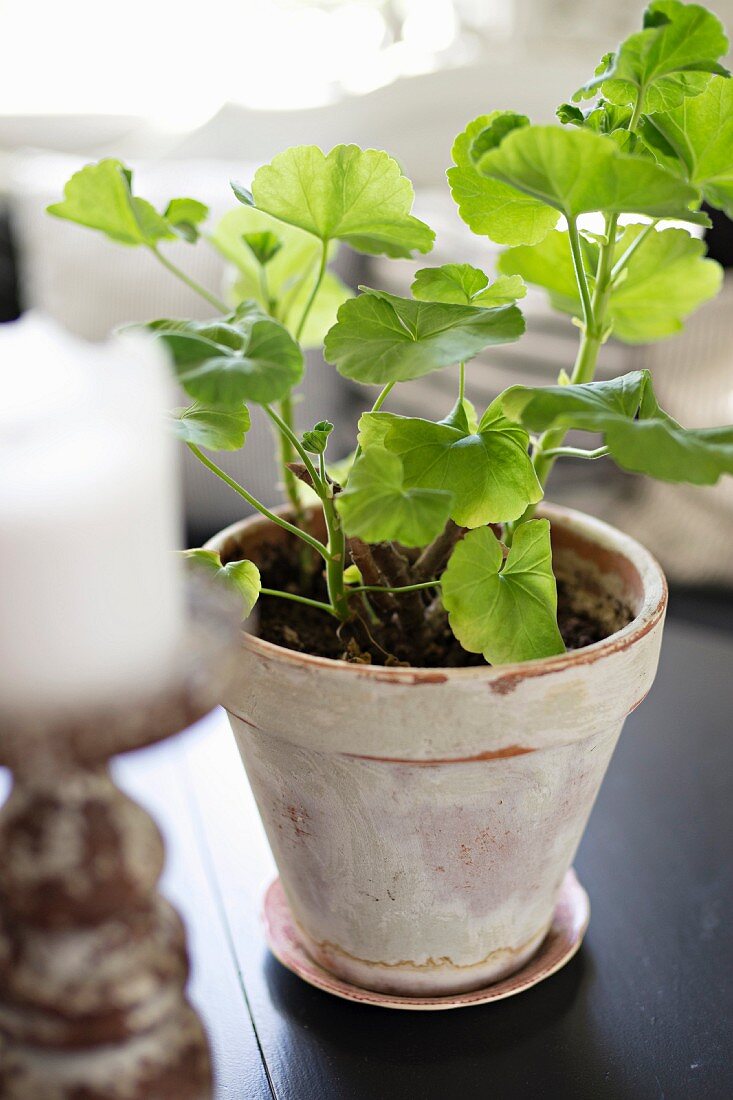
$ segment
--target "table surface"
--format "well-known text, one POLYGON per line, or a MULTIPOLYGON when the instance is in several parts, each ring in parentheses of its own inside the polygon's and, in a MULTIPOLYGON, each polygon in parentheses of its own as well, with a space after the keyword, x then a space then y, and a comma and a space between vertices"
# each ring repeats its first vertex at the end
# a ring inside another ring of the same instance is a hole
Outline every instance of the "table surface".
POLYGON ((193 960, 191 994, 207 1025, 214 1051, 218 1100, 471 1100, 490 1097, 512 1100, 558 1094, 566 1100, 733 1097, 733 936, 731 932, 733 808, 730 780, 733 769, 733 633, 693 625, 674 615, 668 624, 657 683, 646 702, 628 720, 576 860, 576 871, 591 897, 591 923, 582 950, 561 972, 517 997, 490 1005, 430 1014, 392 1011, 340 1001, 303 983, 268 955, 260 920, 261 899, 275 869, 224 714, 218 711, 172 742, 117 762, 119 782, 154 813, 168 840, 169 854, 163 887, 186 917, 193 960))

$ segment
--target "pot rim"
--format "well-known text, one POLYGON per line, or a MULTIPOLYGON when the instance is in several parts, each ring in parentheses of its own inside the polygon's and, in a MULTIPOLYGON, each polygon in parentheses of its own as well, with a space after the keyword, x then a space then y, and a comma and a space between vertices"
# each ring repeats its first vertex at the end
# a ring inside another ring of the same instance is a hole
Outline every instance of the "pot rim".
MULTIPOLYGON (((538 514, 626 558, 638 573, 643 587, 641 605, 635 617, 624 627, 598 642, 560 655, 507 664, 454 668, 411 666, 407 668, 353 663, 288 649, 242 630, 240 637, 242 646, 254 654, 301 667, 341 673, 342 675, 379 682, 421 684, 475 681, 493 682, 497 691, 503 682, 508 688, 521 679, 536 677, 589 665, 630 647, 646 635, 664 618, 668 601, 668 585, 661 567, 653 556, 641 543, 608 523, 575 509, 544 502, 538 507, 538 514)), ((219 551, 225 539, 241 535, 242 530, 262 526, 275 526, 265 517, 255 514, 232 523, 206 541, 204 548, 219 551)), ((286 506, 276 511, 285 513, 289 510, 286 506)))

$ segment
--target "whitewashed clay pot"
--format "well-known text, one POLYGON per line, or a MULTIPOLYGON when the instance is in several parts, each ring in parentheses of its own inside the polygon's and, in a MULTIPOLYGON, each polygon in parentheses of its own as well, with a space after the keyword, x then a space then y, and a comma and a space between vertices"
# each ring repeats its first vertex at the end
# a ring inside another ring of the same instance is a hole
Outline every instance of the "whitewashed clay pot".
MULTIPOLYGON (((339 662, 288 650, 243 633, 240 678, 224 700, 300 936, 310 955, 331 973, 366 988, 410 996, 438 996, 479 988, 520 968, 538 948, 549 928, 558 889, 570 866, 625 718, 646 696, 656 672, 666 606, 666 584, 658 564, 641 545, 613 528, 578 512, 547 506, 542 512, 551 519, 555 570, 595 600, 600 590, 621 598, 636 617, 604 641, 564 655, 511 666, 452 669, 389 668, 339 662)), ((227 529, 207 544, 226 560, 243 555, 257 560, 263 544, 282 541, 283 530, 255 517, 227 529)))

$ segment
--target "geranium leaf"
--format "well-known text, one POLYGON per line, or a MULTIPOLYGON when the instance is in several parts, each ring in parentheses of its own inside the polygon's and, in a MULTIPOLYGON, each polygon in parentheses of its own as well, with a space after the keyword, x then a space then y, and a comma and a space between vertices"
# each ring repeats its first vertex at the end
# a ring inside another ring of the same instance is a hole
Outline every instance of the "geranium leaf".
MULTIPOLYGON (((700 95, 694 98, 685 99, 680 106, 666 114, 654 114, 645 122, 663 138, 667 145, 665 162, 669 165, 669 150, 678 157, 678 168, 693 185, 701 189, 709 204, 724 211, 729 218, 733 218, 733 80, 714 76, 700 95)), ((659 157, 658 143, 654 152, 659 157)), ((645 137, 650 132, 645 128, 645 137)))
POLYGON ((254 199, 251 191, 242 184, 234 180, 230 181, 230 185, 235 196, 239 202, 246 206, 254 206, 254 199))
POLYGON ((238 410, 244 400, 262 404, 282 399, 300 381, 303 371, 303 357, 298 345, 282 325, 261 313, 255 303, 244 303, 237 311, 217 322, 157 320, 144 326, 165 343, 172 356, 179 381, 193 399, 208 405, 238 410))
POLYGON ((222 566, 219 552, 198 549, 182 551, 187 564, 192 568, 203 572, 216 582, 222 584, 240 597, 242 605, 242 619, 247 618, 252 611, 258 599, 261 586, 259 570, 254 563, 248 560, 235 561, 222 566))
POLYGON ((524 332, 524 321, 520 311, 512 305, 490 309, 450 304, 416 301, 361 287, 364 293, 340 306, 337 323, 327 334, 324 350, 325 359, 334 365, 343 376, 362 382, 377 384, 418 378, 437 369, 470 359, 487 346, 515 341, 524 332))
POLYGON ((175 410, 172 423, 174 432, 178 438, 185 442, 216 451, 239 450, 244 444, 245 436, 251 425, 250 416, 246 405, 242 404, 239 408, 225 409, 207 406, 196 403, 187 408, 175 410))
POLYGON ((572 219, 581 214, 602 210, 606 213, 634 213, 673 218, 704 224, 709 221, 704 214, 690 210, 690 204, 700 202, 698 191, 652 161, 621 153, 615 143, 606 137, 585 129, 550 126, 532 126, 515 130, 496 148, 483 155, 477 165, 480 172, 510 185, 550 205, 572 219))
POLYGON ((305 449, 311 453, 319 455, 325 453, 327 446, 329 437, 334 428, 332 423, 324 420, 317 423, 312 430, 304 432, 302 438, 302 442, 305 449))
MULTIPOLYGON (((614 336, 627 343, 644 343, 664 338, 680 330, 686 317, 718 292, 722 281, 722 270, 716 262, 705 258, 705 244, 682 229, 664 229, 651 232, 629 259, 623 278, 615 284, 608 299, 607 318, 611 323, 614 336)), ((538 245, 532 248, 521 246, 507 251, 499 258, 498 269, 508 274, 517 274, 530 283, 541 286, 548 291, 551 303, 557 309, 580 318, 582 313, 566 232, 553 231, 538 245)), ((630 225, 623 229, 617 241, 614 255, 617 260, 647 227, 643 225, 630 225)), ((589 270, 594 271, 597 265, 598 246, 591 240, 584 240, 589 270)))
POLYGON ((667 110, 680 104, 685 97, 698 95, 704 88, 710 73, 727 74, 718 59, 728 51, 728 42, 721 23, 713 14, 699 5, 682 3, 678 0, 655 0, 646 10, 643 30, 632 35, 621 44, 615 53, 606 56, 596 72, 595 77, 576 93, 575 99, 587 98, 601 87, 605 97, 616 104, 635 104, 641 99, 640 109, 646 112, 667 110))
POLYGON ((612 381, 540 388, 511 387, 500 399, 507 415, 520 422, 529 430, 540 432, 553 427, 601 432, 613 458, 622 468, 671 482, 685 482, 703 485, 715 484, 723 473, 733 474, 733 426, 704 429, 685 429, 659 407, 655 397, 649 371, 634 371, 612 381))
POLYGON ((299 227, 321 240, 341 239, 360 252, 408 258, 414 251, 427 252, 433 247, 434 232, 410 213, 414 197, 412 185, 402 173, 397 162, 385 152, 361 149, 355 145, 338 145, 326 155, 318 146, 299 146, 286 150, 256 172, 252 186, 255 206, 284 222, 299 227))
POLYGON ((616 463, 627 470, 670 482, 684 482, 699 485, 714 485, 723 474, 733 475, 733 426, 704 429, 686 429, 658 409, 655 415, 633 420, 613 422, 606 427, 605 440, 616 463))
POLYGON ((148 202, 132 196, 132 173, 118 160, 109 158, 86 166, 74 174, 64 186, 64 201, 48 206, 47 213, 100 231, 119 243, 131 245, 153 244, 159 240, 175 236, 171 226, 148 202))
POLYGON ((592 431, 602 431, 611 417, 634 418, 640 407, 644 388, 648 383, 649 371, 635 371, 609 381, 561 386, 535 387, 514 386, 506 390, 499 399, 507 416, 524 426, 528 431, 541 432, 551 427, 592 431))
POLYGON ((517 527, 512 545, 504 562, 501 544, 489 528, 483 527, 467 533, 455 548, 442 577, 442 601, 449 614, 450 626, 463 648, 471 652, 482 653, 488 662, 495 665, 517 662, 561 654, 566 650, 556 620, 557 600, 555 579, 553 574, 549 522, 543 519, 527 521, 517 527))
POLYGON ((361 414, 358 424, 358 444, 365 451, 374 447, 385 448, 386 434, 397 418, 395 414, 383 412, 369 412, 361 414))
POLYGON ((259 266, 267 266, 284 245, 282 239, 270 230, 263 230, 258 232, 251 232, 242 234, 242 241, 249 249, 259 266))
POLYGON ((195 243, 199 236, 199 225, 208 217, 209 209, 206 205, 192 198, 174 198, 168 204, 164 212, 164 218, 182 238, 190 243, 195 243))
POLYGON ((521 278, 517 276, 502 277, 490 284, 489 277, 481 270, 469 264, 446 264, 436 268, 424 268, 417 271, 411 289, 413 297, 418 300, 489 308, 512 303, 526 295, 526 288, 521 278))
MULTIPOLYGON (((684 320, 703 303, 716 295, 722 285, 723 271, 717 262, 705 257, 706 247, 704 242, 692 237, 683 229, 665 229, 651 233, 629 259, 624 276, 613 289, 609 301, 609 315, 615 337, 630 343, 643 343, 667 337, 682 329, 684 320)), ((616 255, 622 255, 626 249, 647 227, 639 225, 625 227, 616 246, 616 255)))
POLYGON ((408 487, 451 490, 453 494, 450 516, 458 525, 474 528, 493 522, 511 521, 521 516, 529 504, 537 503, 543 495, 528 453, 528 435, 522 428, 509 422, 495 405, 489 407, 473 432, 465 411, 459 404, 446 421, 439 423, 385 413, 367 413, 359 420, 360 440, 367 454, 372 446, 380 444, 401 459, 404 472, 404 484, 408 487))
POLYGON ((581 126, 585 124, 586 116, 581 108, 573 104, 567 102, 560 105, 556 110, 556 115, 559 121, 564 125, 574 125, 581 126))
MULTIPOLYGON (((271 304, 264 299, 259 263, 251 248, 250 239, 254 237, 276 237, 283 245, 267 262, 267 288, 269 298, 276 303, 276 315, 292 334, 296 332, 317 273, 321 249, 318 241, 305 231, 278 221, 269 215, 250 207, 242 206, 225 214, 216 226, 211 237, 216 248, 236 267, 238 273, 231 292, 237 302, 256 300, 266 312, 271 304)), ((329 328, 335 323, 338 307, 353 294, 333 272, 327 271, 309 313, 300 341, 303 347, 320 346, 329 328)), ((335 257, 339 245, 335 242, 329 247, 329 260, 335 257)))
MULTIPOLYGON (((619 146, 632 146, 636 136, 627 130, 633 113, 630 106, 619 106, 601 98, 595 106, 585 111, 575 105, 566 103, 561 105, 556 112, 559 121, 565 125, 570 124, 589 129, 595 132, 612 136, 619 146)), ((624 151, 632 151, 629 147, 624 151)))
POLYGON ((498 146, 508 134, 517 129, 530 125, 529 116, 510 111, 499 111, 493 113, 489 120, 474 137, 470 145, 470 160, 475 163, 482 154, 498 146))
POLYGON ((557 222, 559 214, 544 203, 495 179, 488 179, 477 171, 471 154, 474 141, 484 132, 499 124, 502 115, 509 114, 515 117, 513 112, 495 112, 474 119, 455 140, 452 152, 455 167, 449 169, 447 174, 453 198, 458 207, 460 216, 474 233, 487 236, 497 243, 510 245, 538 243, 557 222))
POLYGON ((195 240, 198 234, 196 227, 208 214, 208 208, 197 200, 185 198, 172 199, 164 214, 159 214, 150 203, 134 195, 132 188, 133 173, 118 160, 108 157, 96 163, 87 165, 71 176, 64 188, 64 200, 46 207, 49 214, 99 231, 119 243, 132 246, 145 245, 152 248, 158 241, 181 236, 188 240, 195 240))
POLYGON ((394 540, 408 547, 425 546, 442 531, 448 519, 452 497, 452 492, 418 488, 405 488, 402 465, 397 456, 380 447, 371 447, 354 464, 345 489, 335 497, 336 506, 342 518, 346 532, 370 542, 394 540))

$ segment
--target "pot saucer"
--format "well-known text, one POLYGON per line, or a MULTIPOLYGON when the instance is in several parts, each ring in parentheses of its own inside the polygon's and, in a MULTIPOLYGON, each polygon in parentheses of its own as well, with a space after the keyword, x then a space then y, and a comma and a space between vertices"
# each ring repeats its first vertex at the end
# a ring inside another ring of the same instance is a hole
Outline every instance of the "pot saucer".
POLYGON ((333 976, 310 957, 300 943, 280 879, 276 878, 266 891, 264 902, 264 921, 266 938, 271 951, 281 964, 311 985, 346 1000, 388 1008, 408 1010, 434 1010, 458 1008, 487 1003, 514 995, 530 988, 559 970, 574 956, 581 944, 588 925, 590 910, 588 895, 578 881, 574 871, 570 868, 561 884, 550 930, 535 955, 516 973, 483 988, 463 993, 433 997, 408 997, 365 989, 333 976))

